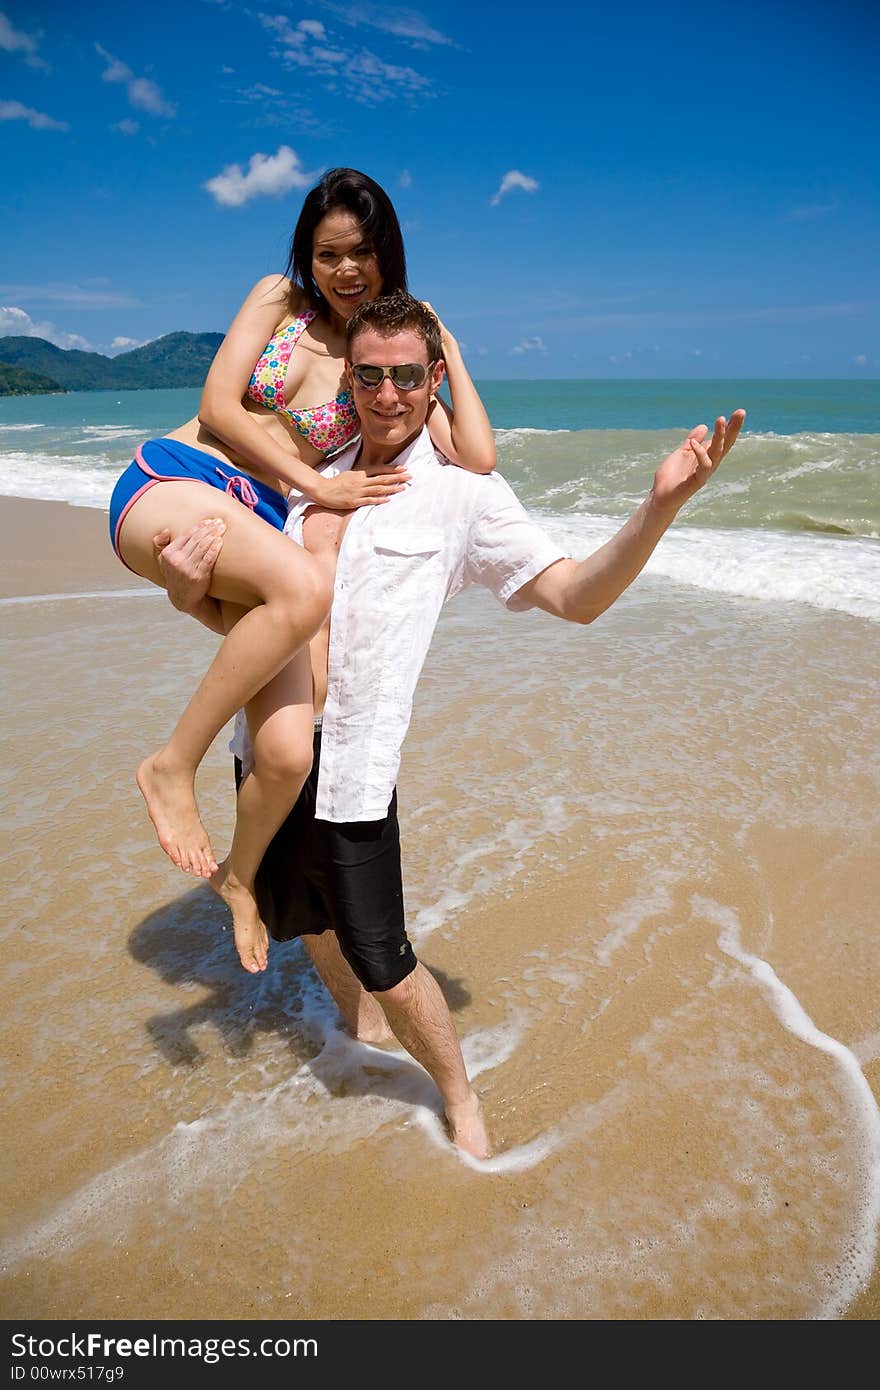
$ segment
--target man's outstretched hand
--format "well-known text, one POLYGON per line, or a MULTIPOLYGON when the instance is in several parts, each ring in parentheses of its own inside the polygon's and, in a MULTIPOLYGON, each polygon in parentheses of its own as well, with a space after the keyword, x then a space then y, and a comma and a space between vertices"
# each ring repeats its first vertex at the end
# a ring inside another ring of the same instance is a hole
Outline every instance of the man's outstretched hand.
POLYGON ((656 472, 652 492, 652 502, 660 509, 675 512, 704 485, 736 441, 745 419, 745 410, 737 409, 727 421, 724 416, 717 418, 710 443, 705 443, 709 431, 707 426, 701 425, 690 431, 682 445, 666 458, 656 472))
POLYGON ((177 610, 199 617, 205 605, 213 569, 222 547, 225 522, 216 518, 208 518, 198 523, 173 540, 167 528, 152 538, 157 563, 171 603, 177 610))

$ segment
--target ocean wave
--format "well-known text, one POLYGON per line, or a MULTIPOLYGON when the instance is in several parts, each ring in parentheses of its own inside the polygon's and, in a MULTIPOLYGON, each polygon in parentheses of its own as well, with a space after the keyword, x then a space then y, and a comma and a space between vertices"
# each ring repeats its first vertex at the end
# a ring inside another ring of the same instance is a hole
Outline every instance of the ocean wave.
POLYGON ((824 518, 804 513, 781 513, 776 517, 770 518, 771 523, 785 529, 833 536, 862 537, 868 539, 879 539, 880 533, 875 529, 866 529, 863 522, 824 518))
MULTIPOLYGON (((880 447, 880 434, 868 432, 835 432, 805 431, 792 434, 747 429, 741 434, 738 447, 740 451, 747 445, 776 445, 796 452, 814 447, 843 444, 848 446, 863 440, 871 447, 880 447)), ((569 435, 592 437, 602 436, 612 439, 616 436, 681 436, 694 426, 683 420, 680 424, 659 428, 654 426, 537 428, 526 426, 513 426, 493 429, 496 441, 501 442, 521 436, 546 436, 569 435)))
POLYGON ((0 494, 35 500, 59 500, 74 505, 107 510, 113 486, 124 465, 105 456, 85 458, 81 455, 44 455, 13 451, 0 454, 0 494))
MULTIPOLYGON (((504 443, 520 437, 531 436, 553 436, 566 435, 574 433, 594 433, 594 431, 582 430, 573 430, 566 428, 560 428, 554 429, 520 426, 508 428, 498 428, 493 431, 497 443, 504 443)), ((610 431, 602 431, 603 434, 610 431)))
POLYGON ((866 440, 872 442, 875 447, 880 443, 880 434, 863 431, 836 432, 830 431, 801 431, 794 434, 779 433, 774 431, 756 431, 748 430, 742 434, 742 441, 751 440, 759 442, 770 442, 784 445, 795 450, 844 441, 851 443, 858 440, 866 440))
POLYGON ((79 426, 76 432, 86 439, 108 440, 116 438, 124 439, 133 438, 143 439, 144 432, 142 427, 107 425, 79 426))
MULTIPOLYGON (((645 568, 646 575, 717 594, 766 602, 794 602, 880 623, 880 546, 873 540, 859 536, 848 537, 846 544, 829 534, 685 527, 667 533, 645 568)), ((555 517, 534 513, 546 530, 577 559, 585 557, 619 530, 619 520, 609 517, 555 517)))

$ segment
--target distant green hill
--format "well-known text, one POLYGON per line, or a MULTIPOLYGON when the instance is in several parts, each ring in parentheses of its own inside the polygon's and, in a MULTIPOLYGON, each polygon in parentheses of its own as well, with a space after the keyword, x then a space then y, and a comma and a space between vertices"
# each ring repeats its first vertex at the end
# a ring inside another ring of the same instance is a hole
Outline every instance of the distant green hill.
POLYGON ((43 375, 0 362, 0 396, 13 395, 24 395, 63 392, 64 388, 55 380, 43 375))
POLYGON ((213 358, 223 339, 223 334, 176 332, 164 336, 141 347, 112 358, 100 354, 71 349, 61 349, 46 340, 35 337, 7 337, 0 339, 0 356, 4 362, 25 371, 47 377, 68 391, 165 388, 202 386, 213 358))

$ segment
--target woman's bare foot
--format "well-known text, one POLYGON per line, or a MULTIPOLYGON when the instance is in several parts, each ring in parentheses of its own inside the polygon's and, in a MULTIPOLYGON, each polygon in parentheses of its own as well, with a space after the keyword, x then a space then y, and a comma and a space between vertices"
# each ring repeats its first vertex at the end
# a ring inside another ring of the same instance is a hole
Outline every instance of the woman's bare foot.
POLYGON ((193 781, 190 773, 169 770, 158 753, 150 756, 141 763, 136 774, 138 786, 144 798, 161 847, 182 871, 208 879, 218 869, 209 840, 201 821, 195 799, 193 781))
POLYGON ((211 886, 228 905, 232 913, 235 944, 243 968, 251 973, 258 973, 266 969, 268 958, 268 933, 259 913, 253 894, 237 880, 228 867, 228 861, 223 861, 210 878, 211 886))
POLYGON ((472 1089, 467 1100, 456 1105, 448 1105, 445 1112, 448 1127, 453 1144, 478 1159, 487 1159, 490 1155, 489 1142, 480 1100, 472 1089))

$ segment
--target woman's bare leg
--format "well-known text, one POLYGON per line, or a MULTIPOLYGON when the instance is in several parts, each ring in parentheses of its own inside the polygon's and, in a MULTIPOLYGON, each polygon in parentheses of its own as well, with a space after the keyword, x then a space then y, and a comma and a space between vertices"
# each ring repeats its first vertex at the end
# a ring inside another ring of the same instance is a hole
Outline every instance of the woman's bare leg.
MULTIPOLYGON (((232 911, 236 947, 243 967, 250 972, 262 971, 267 965, 268 935, 257 908, 254 886, 255 876, 270 841, 291 810, 311 769, 313 746, 313 712, 311 670, 308 649, 304 647, 283 670, 248 703, 246 710, 253 751, 253 765, 243 780, 238 793, 236 826, 230 853, 211 878, 212 885, 232 911)), ((224 618, 228 615, 229 605, 224 605, 224 618)))
POLYGON ((221 727, 279 673, 319 627, 329 607, 331 592, 326 576, 302 549, 226 494, 199 482, 177 481, 157 484, 137 500, 122 525, 120 544, 126 562, 140 574, 161 586, 162 582, 151 538, 167 527, 174 537, 208 515, 220 517, 226 524, 223 546, 213 572, 210 595, 249 609, 228 633, 165 747, 143 760, 137 778, 162 847, 181 869, 208 878, 217 868, 195 803, 194 780, 197 767, 221 727))

